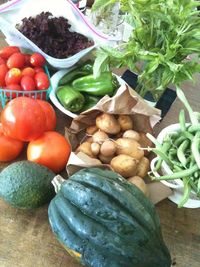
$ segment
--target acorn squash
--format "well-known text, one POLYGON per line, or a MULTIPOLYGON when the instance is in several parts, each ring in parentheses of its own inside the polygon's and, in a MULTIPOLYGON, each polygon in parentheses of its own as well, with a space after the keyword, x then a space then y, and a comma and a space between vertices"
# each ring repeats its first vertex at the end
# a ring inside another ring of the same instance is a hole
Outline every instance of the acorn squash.
POLYGON ((168 250, 163 240, 158 216, 153 205, 137 187, 130 183, 118 174, 109 170, 104 170, 97 168, 87 168, 81 170, 73 175, 67 180, 60 184, 58 175, 54 181, 54 185, 60 186, 58 192, 55 198, 51 201, 48 211, 50 224, 55 235, 71 255, 73 255, 80 263, 89 267, 171 267, 171 258, 168 250))

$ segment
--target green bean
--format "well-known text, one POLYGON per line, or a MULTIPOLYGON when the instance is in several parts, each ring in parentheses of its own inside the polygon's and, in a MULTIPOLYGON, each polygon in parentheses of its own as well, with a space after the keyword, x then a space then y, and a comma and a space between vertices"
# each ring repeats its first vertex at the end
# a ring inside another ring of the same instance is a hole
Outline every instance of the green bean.
MULTIPOLYGON (((167 141, 168 142, 165 141, 162 146, 162 151, 165 153, 168 151, 171 146, 171 144, 167 141)), ((159 158, 157 162, 154 170, 156 171, 160 169, 161 167, 162 161, 163 163, 163 158, 159 158)))
POLYGON ((156 148, 152 148, 152 151, 156 154, 170 166, 168 167, 173 167, 173 165, 170 160, 169 160, 167 155, 164 153, 166 152, 164 152, 160 149, 156 148))
POLYGON ((185 111, 182 109, 179 114, 179 119, 180 127, 182 131, 186 131, 185 116, 185 111))
POLYGON ((199 150, 200 142, 200 132, 197 132, 194 137, 193 141, 191 145, 191 149, 195 160, 197 165, 198 165, 198 166, 200 170, 200 154, 199 150))
POLYGON ((196 125, 190 125, 188 128, 188 132, 194 133, 195 132, 200 131, 200 124, 196 125))
POLYGON ((177 157, 179 161, 180 161, 183 166, 186 166, 187 160, 186 155, 185 157, 185 152, 190 142, 188 141, 190 140, 184 140, 178 148, 177 151, 177 157))
POLYGON ((179 146, 186 138, 182 135, 181 135, 175 140, 174 145, 175 147, 179 146))
POLYGON ((184 137, 190 140, 191 141, 193 141, 194 136, 189 132, 186 131, 182 133, 184 137))
POLYGON ((154 180, 170 180, 179 179, 185 177, 190 176, 196 171, 199 169, 197 165, 196 164, 189 169, 184 170, 168 175, 161 176, 159 177, 155 177, 154 180))
POLYGON ((191 187, 189 183, 189 179, 188 177, 184 177, 183 180, 184 187, 183 191, 184 191, 182 198, 178 205, 178 209, 179 208, 183 207, 186 202, 188 201, 191 191, 191 187))

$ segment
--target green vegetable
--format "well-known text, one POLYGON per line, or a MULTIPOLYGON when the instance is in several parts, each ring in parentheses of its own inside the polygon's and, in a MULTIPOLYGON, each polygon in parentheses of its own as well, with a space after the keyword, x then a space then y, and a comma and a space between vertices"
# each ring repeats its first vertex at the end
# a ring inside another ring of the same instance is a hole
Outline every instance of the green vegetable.
POLYGON ((79 77, 81 77, 92 73, 93 67, 94 66, 90 63, 85 63, 85 64, 81 66, 77 66, 77 67, 66 74, 61 78, 59 82, 59 86, 65 85, 70 83, 75 79, 79 77))
POLYGON ((113 76, 111 72, 104 72, 97 78, 93 78, 95 77, 91 74, 77 79, 72 82, 73 87, 77 90, 77 91, 87 93, 96 96, 103 96, 108 95, 112 96, 119 85, 116 79, 117 78, 113 76))
POLYGON ((68 110, 72 112, 79 112, 83 107, 85 100, 83 95, 79 92, 73 88, 69 85, 65 85, 65 86, 58 87, 57 92, 56 90, 56 95, 62 105, 68 110))
POLYGON ((39 207, 47 203, 52 199, 55 194, 51 182, 55 175, 52 171, 45 167, 41 165, 28 161, 21 161, 11 164, 0 173, 0 197, 13 206, 18 208, 25 209, 30 209, 39 207))
POLYGON ((172 174, 156 177, 149 175, 155 180, 169 180, 182 179, 184 187, 184 193, 180 203, 179 203, 178 207, 182 207, 187 201, 192 188, 200 199, 200 196, 200 142, 200 130, 199 126, 200 122, 200 113, 193 111, 182 90, 177 86, 177 95, 182 102, 189 113, 190 123, 185 123, 185 115, 182 109, 179 114, 179 118, 180 130, 175 133, 170 133, 165 137, 161 145, 151 134, 147 134, 147 137, 155 144, 156 148, 148 148, 148 150, 152 151, 157 154, 159 158, 155 168, 157 172, 160 168, 163 161, 170 167, 173 172, 172 174))
POLYGON ((179 0, 112 0, 108 1, 102 0, 96 0, 92 8, 94 12, 109 7, 120 1, 120 11, 125 13, 124 18, 133 28, 130 36, 127 42, 122 42, 115 46, 109 47, 104 46, 97 50, 97 56, 94 65, 94 73, 96 77, 101 72, 108 70, 112 67, 120 67, 125 66, 139 75, 138 80, 138 86, 136 89, 143 98, 149 90, 157 101, 169 84, 179 85, 186 80, 193 80, 193 74, 200 72, 200 65, 198 59, 200 55, 200 36, 199 32, 200 26, 199 11, 195 8, 199 5, 199 1, 179 0), (137 63, 141 63, 139 67, 137 63))
POLYGON ((85 95, 87 94, 84 95, 85 99, 85 103, 81 111, 82 111, 82 112, 87 110, 93 107, 94 106, 100 101, 101 97, 94 96, 90 95, 85 95))
POLYGON ((138 188, 116 173, 110 171, 97 168, 86 168, 72 175, 68 180, 60 181, 59 177, 55 178, 53 182, 55 187, 59 189, 55 198, 51 201, 48 211, 50 224, 56 236, 70 254, 74 256, 80 263, 89 267, 140 267, 171 267, 171 261, 170 255, 164 243, 161 232, 158 216, 153 205, 138 188))

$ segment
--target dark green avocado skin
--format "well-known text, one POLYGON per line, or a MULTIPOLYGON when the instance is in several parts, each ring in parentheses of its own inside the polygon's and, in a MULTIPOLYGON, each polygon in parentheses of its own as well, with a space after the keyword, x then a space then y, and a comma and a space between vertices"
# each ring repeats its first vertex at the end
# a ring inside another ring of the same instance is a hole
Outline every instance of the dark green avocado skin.
POLYGON ((4 201, 17 208, 26 209, 30 209, 39 207, 49 202, 53 198, 55 194, 53 186, 51 183, 55 175, 51 170, 44 166, 28 161, 20 161, 11 164, 0 173, 0 196, 4 201))

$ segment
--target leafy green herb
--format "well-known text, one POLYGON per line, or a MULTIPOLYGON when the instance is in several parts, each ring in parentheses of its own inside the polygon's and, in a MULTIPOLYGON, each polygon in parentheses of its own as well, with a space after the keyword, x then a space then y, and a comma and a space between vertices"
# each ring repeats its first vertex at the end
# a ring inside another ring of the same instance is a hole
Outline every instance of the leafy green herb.
POLYGON ((136 89, 143 98, 149 90, 157 101, 168 85, 172 83, 178 87, 184 80, 193 80, 193 74, 200 71, 200 65, 198 61, 200 54, 200 19, 197 7, 199 5, 198 1, 186 0, 114 0, 107 1, 103 0, 96 0, 93 6, 93 10, 102 9, 119 1, 121 10, 134 28, 128 42, 122 43, 114 47, 101 47, 97 52, 97 58, 94 67, 94 72, 97 77, 100 72, 112 67, 119 67, 126 66, 131 70, 138 73, 138 86, 136 89))

